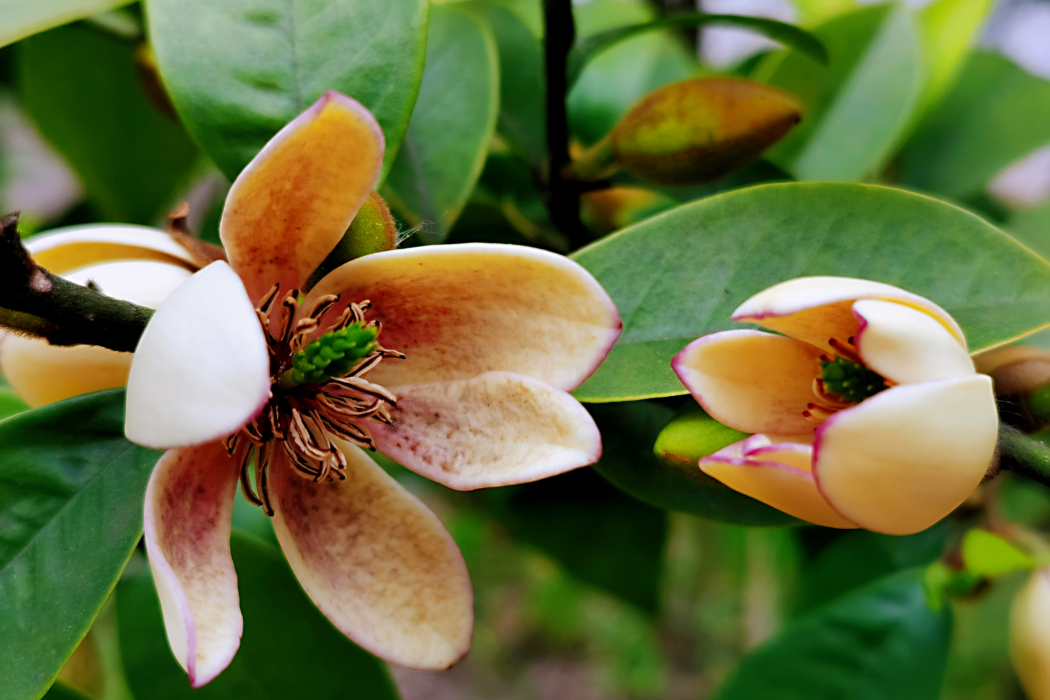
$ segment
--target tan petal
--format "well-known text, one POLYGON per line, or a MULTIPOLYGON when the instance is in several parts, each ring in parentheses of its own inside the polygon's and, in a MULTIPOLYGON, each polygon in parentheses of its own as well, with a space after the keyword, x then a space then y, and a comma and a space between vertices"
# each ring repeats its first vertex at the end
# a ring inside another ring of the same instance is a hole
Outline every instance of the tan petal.
POLYGON ((815 345, 827 351, 832 350, 827 342, 832 337, 845 342, 856 333, 859 323, 852 313, 853 303, 863 299, 877 299, 895 302, 912 307, 933 317, 965 347, 965 339, 960 328, 947 312, 929 300, 890 285, 866 280, 836 277, 807 277, 793 279, 773 286, 748 299, 733 313, 732 320, 740 322, 753 323, 815 345))
POLYGON ((387 386, 473 378, 487 371, 507 371, 527 375, 570 392, 594 372, 619 336, 621 325, 615 306, 599 283, 578 264, 560 255, 522 246, 477 243, 413 248, 369 255, 347 263, 326 276, 312 292, 304 307, 320 294, 342 294, 341 301, 325 317, 330 321, 350 303, 368 299, 374 305, 367 318, 383 322, 382 345, 406 353, 408 360, 382 363, 369 378, 387 386))
POLYGON ((712 417, 729 427, 751 433, 799 434, 812 431, 815 425, 802 414, 815 399, 813 385, 818 373, 821 350, 810 344, 789 338, 753 330, 733 330, 704 336, 686 346, 672 361, 672 367, 689 392, 712 417))
POLYGON ((152 260, 174 264, 192 270, 197 269, 192 254, 166 234, 156 229, 140 226, 116 224, 93 224, 59 229, 30 237, 25 244, 36 263, 56 274, 63 275, 69 271, 86 266, 109 261, 124 260, 152 260))
POLYGON ((825 498, 843 516, 865 528, 882 533, 898 535, 916 533, 936 523, 961 504, 981 481, 992 458, 998 435, 998 420, 991 379, 983 374, 893 387, 831 417, 818 428, 814 449, 814 475, 825 498))
POLYGON ((286 292, 301 286, 341 239, 364 201, 375 187, 383 160, 384 140, 382 130, 367 109, 349 97, 330 91, 273 137, 236 179, 227 200, 219 229, 232 266, 241 277, 254 303, 278 281, 286 292))
POLYGON ((315 483, 294 474, 282 450, 277 452, 271 470, 275 513, 273 523, 283 551, 305 591, 335 626, 355 642, 379 657, 406 667, 428 670, 446 669, 465 655, 470 647, 473 618, 473 598, 468 573, 459 550, 437 517, 357 448, 340 443, 347 462, 345 482, 315 483))
POLYGON ((392 413, 392 425, 375 424, 370 428, 379 450, 404 466, 451 488, 464 490, 529 482, 595 463, 601 455, 601 437, 590 415, 571 395, 529 377, 505 372, 492 372, 472 379, 397 387, 398 406, 392 413))
POLYGON ((168 640, 176 659, 188 674, 192 687, 199 687, 209 682, 230 663, 239 646, 242 628, 236 577, 230 553, 231 516, 240 467, 218 442, 202 446, 168 451, 156 465, 147 488, 144 520, 146 549, 162 609, 168 640))
POLYGON ((1050 700, 1050 571, 1043 569, 1032 574, 1024 588, 1018 593, 1013 603, 1010 620, 1010 655, 1014 668, 1029 700, 1050 700))

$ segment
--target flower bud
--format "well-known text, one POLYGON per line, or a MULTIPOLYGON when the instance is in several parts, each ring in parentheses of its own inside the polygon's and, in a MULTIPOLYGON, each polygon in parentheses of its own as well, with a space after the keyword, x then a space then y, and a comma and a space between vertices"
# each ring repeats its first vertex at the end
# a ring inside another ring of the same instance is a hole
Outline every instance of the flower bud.
POLYGON ((605 234, 638 222, 674 206, 676 202, 671 198, 651 190, 635 187, 613 187, 584 193, 581 198, 581 218, 586 226, 599 234, 605 234))
POLYGON ((1050 570, 1043 569, 1035 572, 1014 600, 1010 621, 1010 655, 1014 668, 1029 700, 1050 700, 1050 570))
POLYGON ((306 285, 307 290, 311 288, 328 273, 346 262, 369 254, 396 249, 398 241, 398 233, 397 226, 384 199, 377 193, 373 191, 365 201, 341 240, 313 274, 306 285))
POLYGON ((1028 432, 1035 432, 1047 426, 1050 421, 1050 352, 1029 346, 1020 345, 996 349, 977 355, 974 359, 977 370, 992 377, 996 394, 1001 406, 1000 411, 1002 418, 1028 432))
POLYGON ((747 437, 748 434, 730 428, 718 422, 701 409, 695 408, 678 415, 661 431, 654 445, 654 453, 663 463, 684 475, 695 480, 700 480, 701 473, 697 466, 699 460, 747 437))

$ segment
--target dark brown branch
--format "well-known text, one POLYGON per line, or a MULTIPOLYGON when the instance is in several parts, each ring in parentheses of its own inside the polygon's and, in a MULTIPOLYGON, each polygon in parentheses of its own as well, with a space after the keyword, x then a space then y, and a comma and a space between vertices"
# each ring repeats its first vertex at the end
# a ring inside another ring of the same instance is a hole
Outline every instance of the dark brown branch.
POLYGON ((52 345, 96 345, 123 352, 133 352, 152 314, 152 310, 106 296, 98 291, 63 279, 35 264, 23 245, 17 230, 18 213, 0 219, 0 325, 16 332, 45 339, 52 345))

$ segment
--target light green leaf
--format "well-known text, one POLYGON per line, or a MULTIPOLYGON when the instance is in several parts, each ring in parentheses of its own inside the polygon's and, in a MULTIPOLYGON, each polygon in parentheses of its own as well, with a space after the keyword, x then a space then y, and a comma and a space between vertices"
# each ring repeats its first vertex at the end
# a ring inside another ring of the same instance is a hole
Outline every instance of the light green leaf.
POLYGON ((422 74, 425 50, 428 6, 426 0, 176 0, 146 0, 150 33, 163 79, 187 128, 224 173, 232 180, 278 130, 331 89, 357 99, 374 114, 386 136, 385 172, 391 165, 407 128, 422 74))
POLYGON ((913 569, 888 577, 820 607, 791 624, 769 641, 744 658, 715 697, 719 700, 751 700, 768 696, 814 700, 937 700, 947 660, 952 625, 949 609, 936 614, 927 606, 922 583, 922 571, 913 569))
POLYGON ((24 41, 18 47, 18 82, 22 103, 45 136, 68 161, 81 179, 89 196, 107 220, 151 224, 172 204, 177 186, 184 184, 200 155, 189 136, 176 121, 162 114, 146 97, 136 72, 134 46, 85 24, 58 28, 24 41))
POLYGON ((442 243, 467 200, 481 172, 496 123, 499 104, 499 65, 495 40, 486 24, 475 15, 446 6, 436 6, 431 13, 426 64, 418 98, 405 140, 387 178, 388 200, 413 226, 427 221, 434 228, 426 227, 415 237, 425 243, 442 243))
POLYGON ((955 87, 905 148, 900 157, 902 182, 914 187, 960 198, 977 193, 1002 169, 1017 159, 1050 142, 1050 120, 1032 116, 1050 113, 1050 82, 1029 74, 1005 57, 987 52, 976 52, 971 55, 955 87))
POLYGON ((131 444, 123 436, 124 392, 119 390, 91 394, 37 409, 0 422, 0 695, 7 700, 34 699, 43 694, 91 626, 118 579, 141 534, 144 494, 149 475, 159 453, 131 444))
POLYGON ((4 18, 0 26, 0 46, 11 44, 31 35, 128 4, 132 0, 0 0, 0 17, 4 18))
POLYGON ((797 51, 779 52, 768 57, 760 64, 752 78, 783 89, 799 97, 806 107, 802 123, 768 153, 769 160, 802 180, 834 180, 859 181, 876 172, 890 157, 915 107, 922 81, 922 72, 918 34, 911 11, 902 5, 882 4, 838 16, 814 29, 813 33, 826 44, 830 58, 829 66, 824 67, 797 51))
POLYGON ((1019 571, 1031 569, 1035 566, 1034 560, 1007 541, 985 530, 973 529, 966 534, 963 540, 961 550, 963 562, 968 572, 977 576, 992 578, 1019 571))
POLYGON ((235 531, 232 540, 232 553, 237 575, 244 629, 240 647, 230 666, 208 685, 196 690, 191 689, 186 674, 177 664, 168 647, 156 592, 148 571, 119 583, 117 595, 121 648, 128 680, 135 698, 154 700, 211 699, 287 700, 294 697, 315 700, 396 700, 399 696, 385 664, 353 644, 326 620, 304 593, 276 547, 235 531))
POLYGON ((1003 344, 1045 327, 1050 319, 1050 266, 993 226, 961 208, 927 197, 886 187, 853 184, 781 183, 738 190, 687 204, 619 232, 578 251, 572 256, 600 280, 619 308, 625 327, 617 344, 598 372, 574 393, 584 401, 620 401, 686 393, 669 366, 674 355, 698 336, 732 327, 729 317, 733 310, 752 295, 776 283, 800 276, 829 275, 865 278, 893 284, 926 297, 946 308, 963 327, 972 352, 1003 344))

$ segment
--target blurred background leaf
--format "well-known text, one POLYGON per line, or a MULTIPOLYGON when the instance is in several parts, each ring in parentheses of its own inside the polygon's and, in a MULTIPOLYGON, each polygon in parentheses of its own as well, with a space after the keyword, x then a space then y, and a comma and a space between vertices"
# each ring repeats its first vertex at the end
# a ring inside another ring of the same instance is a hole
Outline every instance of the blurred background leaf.
POLYGON ((4 18, 0 30, 0 47, 13 43, 25 37, 130 3, 132 0, 48 0, 44 3, 40 0, 1 0, 0 5, 0 15, 4 18))

